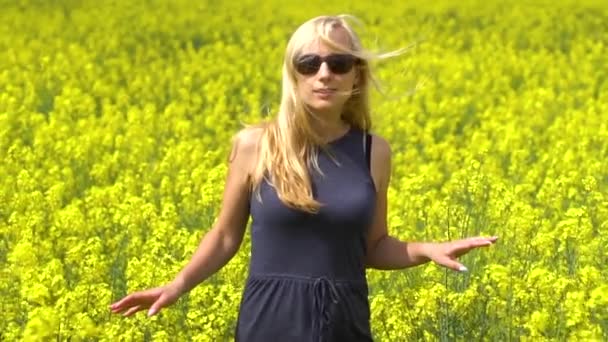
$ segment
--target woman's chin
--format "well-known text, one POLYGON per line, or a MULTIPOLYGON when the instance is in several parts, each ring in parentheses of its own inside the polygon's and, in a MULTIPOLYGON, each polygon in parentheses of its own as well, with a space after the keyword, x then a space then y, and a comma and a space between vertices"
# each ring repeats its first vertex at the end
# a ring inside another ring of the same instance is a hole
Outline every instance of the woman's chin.
POLYGON ((318 100, 308 106, 314 111, 323 112, 328 111, 332 111, 339 107, 340 106, 333 101, 330 101, 318 100))

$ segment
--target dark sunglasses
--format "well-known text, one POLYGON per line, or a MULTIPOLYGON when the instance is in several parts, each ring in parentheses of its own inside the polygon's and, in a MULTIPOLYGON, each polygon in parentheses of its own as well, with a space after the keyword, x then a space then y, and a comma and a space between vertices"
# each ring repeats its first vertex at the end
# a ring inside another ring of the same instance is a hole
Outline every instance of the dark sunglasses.
POLYGON ((349 72, 358 61, 358 58, 350 54, 331 54, 323 57, 315 54, 306 54, 300 56, 295 59, 294 64, 296 71, 303 75, 309 75, 316 74, 323 62, 326 62, 331 72, 335 74, 344 74, 349 72))

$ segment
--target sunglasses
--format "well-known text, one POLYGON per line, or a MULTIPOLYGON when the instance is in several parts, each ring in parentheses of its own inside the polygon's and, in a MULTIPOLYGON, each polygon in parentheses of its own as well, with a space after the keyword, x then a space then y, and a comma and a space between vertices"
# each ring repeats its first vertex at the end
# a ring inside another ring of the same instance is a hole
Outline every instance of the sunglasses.
POLYGON ((323 57, 315 54, 306 54, 300 56, 295 59, 294 64, 296 71, 303 75, 312 75, 317 73, 323 62, 326 62, 331 72, 335 74, 345 74, 349 72, 358 61, 358 58, 350 54, 331 54, 323 57))

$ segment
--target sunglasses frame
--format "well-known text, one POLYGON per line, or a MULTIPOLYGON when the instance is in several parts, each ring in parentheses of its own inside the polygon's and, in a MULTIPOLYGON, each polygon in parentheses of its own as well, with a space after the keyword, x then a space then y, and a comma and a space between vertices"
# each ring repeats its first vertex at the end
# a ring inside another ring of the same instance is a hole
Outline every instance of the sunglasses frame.
POLYGON ((351 71, 355 65, 360 64, 360 59, 352 54, 344 53, 334 53, 324 56, 317 54, 305 54, 295 57, 293 61, 293 65, 295 70, 302 75, 309 76, 317 73, 324 61, 326 63, 329 69, 333 74, 342 75, 351 71))

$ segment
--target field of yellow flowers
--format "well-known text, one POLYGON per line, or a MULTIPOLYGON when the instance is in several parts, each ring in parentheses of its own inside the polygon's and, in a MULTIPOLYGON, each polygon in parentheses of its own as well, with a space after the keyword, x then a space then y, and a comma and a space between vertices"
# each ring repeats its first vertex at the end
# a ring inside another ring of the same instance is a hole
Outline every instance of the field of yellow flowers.
POLYGON ((166 283, 185 265, 219 210, 230 138, 241 126, 273 114, 279 101, 281 60, 289 34, 303 21, 320 14, 352 13, 361 19, 360 36, 370 49, 381 52, 413 45, 407 54, 374 66, 385 92, 373 94, 375 131, 390 141, 393 152, 393 181, 389 193, 389 231, 399 238, 413 240, 445 240, 481 234, 501 237, 497 245, 462 258, 470 272, 458 274, 431 264, 400 271, 368 271, 373 331, 377 341, 553 341, 572 340, 597 341, 608 340, 608 6, 605 2, 433 1, 290 2, 153 0, 147 1, 22 1, 4 2, 0 18, 0 341, 230 341, 248 265, 250 247, 248 235, 236 257, 222 270, 155 317, 147 318, 144 311, 128 318, 110 313, 107 305, 128 293, 166 283))

